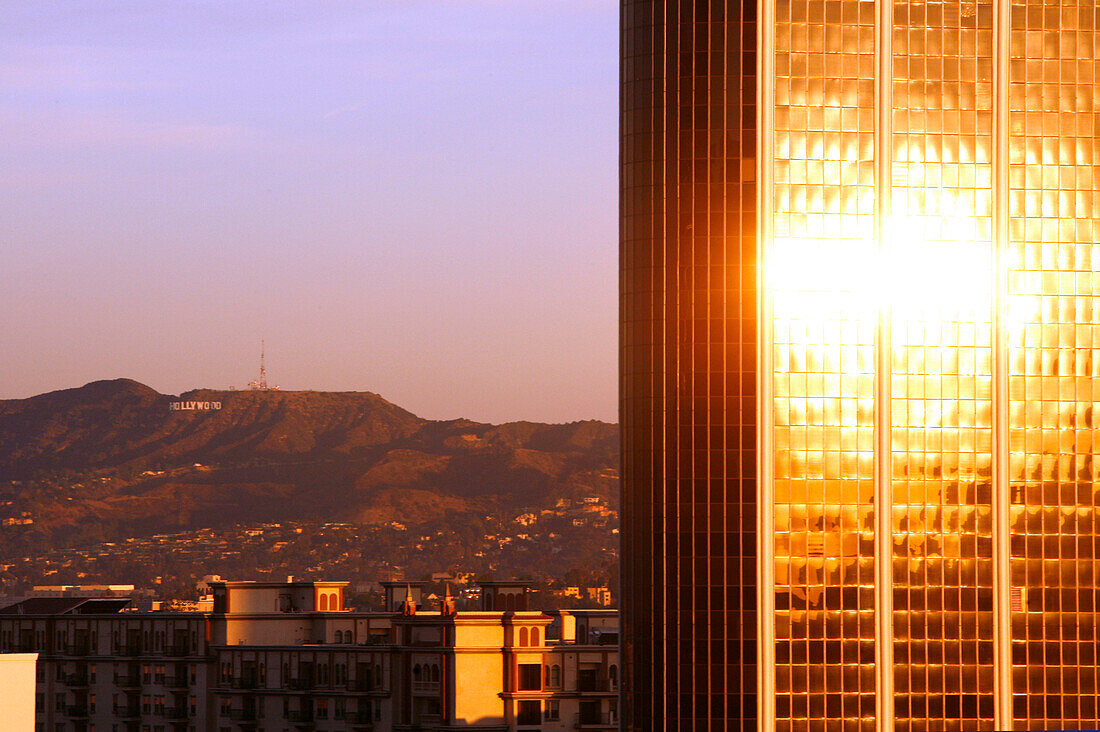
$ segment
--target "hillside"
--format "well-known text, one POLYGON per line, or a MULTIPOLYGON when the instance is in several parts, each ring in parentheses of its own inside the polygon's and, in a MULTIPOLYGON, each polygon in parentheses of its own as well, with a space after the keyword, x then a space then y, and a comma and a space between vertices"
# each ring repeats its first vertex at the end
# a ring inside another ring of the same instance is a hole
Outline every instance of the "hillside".
POLYGON ((596 421, 557 425, 530 423, 491 424, 424 420, 372 393, 196 390, 177 396, 163 394, 136 382, 120 378, 20 400, 0 400, 0 552, 7 557, 144 536, 278 521, 341 522, 364 526, 450 524, 457 530, 495 515, 502 520, 594 496, 614 513, 618 506, 618 428, 596 421))

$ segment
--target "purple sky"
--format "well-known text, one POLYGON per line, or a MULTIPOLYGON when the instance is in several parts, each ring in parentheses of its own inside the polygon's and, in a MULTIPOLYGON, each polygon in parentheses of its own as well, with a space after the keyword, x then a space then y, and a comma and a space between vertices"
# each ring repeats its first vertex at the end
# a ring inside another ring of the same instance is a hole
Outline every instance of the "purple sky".
POLYGON ((617 1, 613 0, 392 0, 97 2, 0 0, 0 398, 16 398, 105 378, 131 377, 164 392, 243 385, 257 374, 260 340, 266 338, 269 380, 287 389, 372 390, 425 417, 487 420, 616 420, 617 1))

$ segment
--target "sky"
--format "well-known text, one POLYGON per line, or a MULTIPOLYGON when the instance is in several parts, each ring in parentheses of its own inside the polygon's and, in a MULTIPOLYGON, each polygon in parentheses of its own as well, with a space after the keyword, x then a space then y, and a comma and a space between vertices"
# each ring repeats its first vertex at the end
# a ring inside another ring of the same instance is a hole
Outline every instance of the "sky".
POLYGON ((96 2, 0 0, 0 398, 20 398, 107 378, 128 377, 172 395, 191 388, 242 386, 258 375, 261 340, 265 340, 268 381, 288 389, 373 391, 424 417, 446 419, 563 421, 617 418, 617 3, 613 0, 361 0, 96 2))

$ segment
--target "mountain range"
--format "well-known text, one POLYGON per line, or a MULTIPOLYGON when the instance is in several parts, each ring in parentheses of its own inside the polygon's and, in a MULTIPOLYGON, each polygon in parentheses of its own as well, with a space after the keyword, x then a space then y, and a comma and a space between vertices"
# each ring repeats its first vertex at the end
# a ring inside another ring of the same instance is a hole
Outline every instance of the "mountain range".
POLYGON ((592 496, 618 510, 618 426, 596 421, 555 424, 520 422, 492 425, 465 420, 427 421, 370 392, 246 391, 193 390, 177 396, 164 394, 132 380, 116 379, 17 400, 0 400, 0 515, 7 525, 0 529, 0 551, 69 545, 165 532, 279 520, 328 521, 372 525, 446 520, 455 522, 485 514, 510 516, 592 496))

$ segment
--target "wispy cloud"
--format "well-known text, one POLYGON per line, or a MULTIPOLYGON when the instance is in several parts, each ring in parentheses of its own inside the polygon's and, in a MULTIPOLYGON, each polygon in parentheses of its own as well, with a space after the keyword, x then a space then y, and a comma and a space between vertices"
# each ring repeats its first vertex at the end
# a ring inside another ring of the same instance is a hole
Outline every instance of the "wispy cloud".
POLYGON ((322 116, 325 120, 347 113, 353 112, 365 108, 371 104, 367 101, 350 104, 325 111, 322 116))
POLYGON ((30 91, 41 93, 81 93, 164 88, 162 82, 146 77, 137 77, 117 72, 135 61, 121 50, 109 47, 96 47, 73 45, 49 45, 45 46, 10 46, 0 51, 0 90, 9 92, 30 91))
POLYGON ((0 110, 0 127, 4 132, 0 148, 11 146, 21 150, 51 148, 85 148, 106 147, 113 148, 226 151, 251 147, 258 142, 259 134, 257 130, 240 125, 187 120, 146 121, 115 114, 87 111, 75 112, 59 117, 20 114, 0 110))

